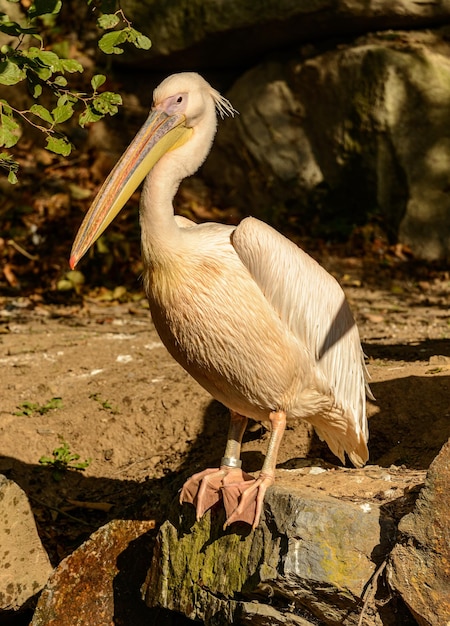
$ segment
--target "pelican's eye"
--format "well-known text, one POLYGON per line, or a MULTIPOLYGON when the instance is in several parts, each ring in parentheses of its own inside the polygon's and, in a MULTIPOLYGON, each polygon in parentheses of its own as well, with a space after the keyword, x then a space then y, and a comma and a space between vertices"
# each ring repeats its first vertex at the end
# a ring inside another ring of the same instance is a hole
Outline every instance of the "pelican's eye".
POLYGON ((168 97, 164 102, 164 109, 166 113, 170 115, 175 114, 184 113, 186 109, 188 98, 188 93, 180 93, 173 96, 168 97))

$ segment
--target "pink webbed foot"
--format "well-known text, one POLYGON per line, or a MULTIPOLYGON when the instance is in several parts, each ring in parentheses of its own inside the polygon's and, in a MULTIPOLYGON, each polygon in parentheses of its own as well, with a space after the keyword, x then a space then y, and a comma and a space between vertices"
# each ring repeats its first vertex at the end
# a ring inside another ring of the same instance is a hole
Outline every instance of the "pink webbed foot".
POLYGON ((258 526, 263 506, 265 494, 268 488, 274 481, 274 477, 267 474, 261 473, 257 479, 250 482, 229 483, 222 488, 224 504, 227 518, 223 528, 225 529, 234 522, 241 521, 248 523, 254 529, 258 526))
POLYGON ((219 469, 215 468, 210 468, 196 474, 187 480, 182 487, 179 499, 181 504, 185 502, 193 504, 196 509, 196 516, 197 522, 201 518, 206 511, 220 501, 224 495, 224 488, 238 484, 242 485, 249 484, 255 480, 252 476, 244 472, 239 468, 232 468, 222 465, 219 469))

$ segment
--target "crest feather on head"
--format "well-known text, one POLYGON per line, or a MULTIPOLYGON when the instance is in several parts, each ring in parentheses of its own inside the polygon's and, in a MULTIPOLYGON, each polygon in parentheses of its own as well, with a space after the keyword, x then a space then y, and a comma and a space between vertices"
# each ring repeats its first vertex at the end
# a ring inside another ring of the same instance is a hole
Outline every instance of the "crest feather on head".
POLYGON ((222 119, 229 115, 233 117, 237 112, 232 105, 230 101, 223 96, 216 90, 211 87, 210 89, 210 93, 215 103, 216 109, 218 113, 222 119))

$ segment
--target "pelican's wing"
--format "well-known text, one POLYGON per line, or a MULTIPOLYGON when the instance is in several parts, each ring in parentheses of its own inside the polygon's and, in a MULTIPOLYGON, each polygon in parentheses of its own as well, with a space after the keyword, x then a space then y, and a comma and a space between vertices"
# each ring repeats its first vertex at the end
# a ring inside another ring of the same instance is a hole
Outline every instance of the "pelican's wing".
POLYGON ((253 218, 245 218, 232 234, 232 243, 238 255, 268 300, 291 331, 307 348, 314 361, 321 381, 333 395, 335 402, 353 422, 356 434, 360 433, 365 441, 369 438, 365 412, 366 390, 364 361, 358 330, 342 289, 334 278, 313 259, 294 244, 268 225, 253 218))
POLYGON ((196 224, 196 223, 188 218, 185 217, 180 215, 175 215, 174 218, 177 225, 181 228, 191 228, 197 225, 196 224))

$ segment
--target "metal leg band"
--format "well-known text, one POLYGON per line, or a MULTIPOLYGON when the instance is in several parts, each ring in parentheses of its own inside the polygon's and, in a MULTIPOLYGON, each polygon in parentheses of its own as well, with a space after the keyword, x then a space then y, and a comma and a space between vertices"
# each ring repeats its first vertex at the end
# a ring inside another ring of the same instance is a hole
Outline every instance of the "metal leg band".
POLYGON ((241 460, 235 457, 223 457, 221 460, 221 466, 225 466, 233 468, 241 468, 242 464, 241 460))

